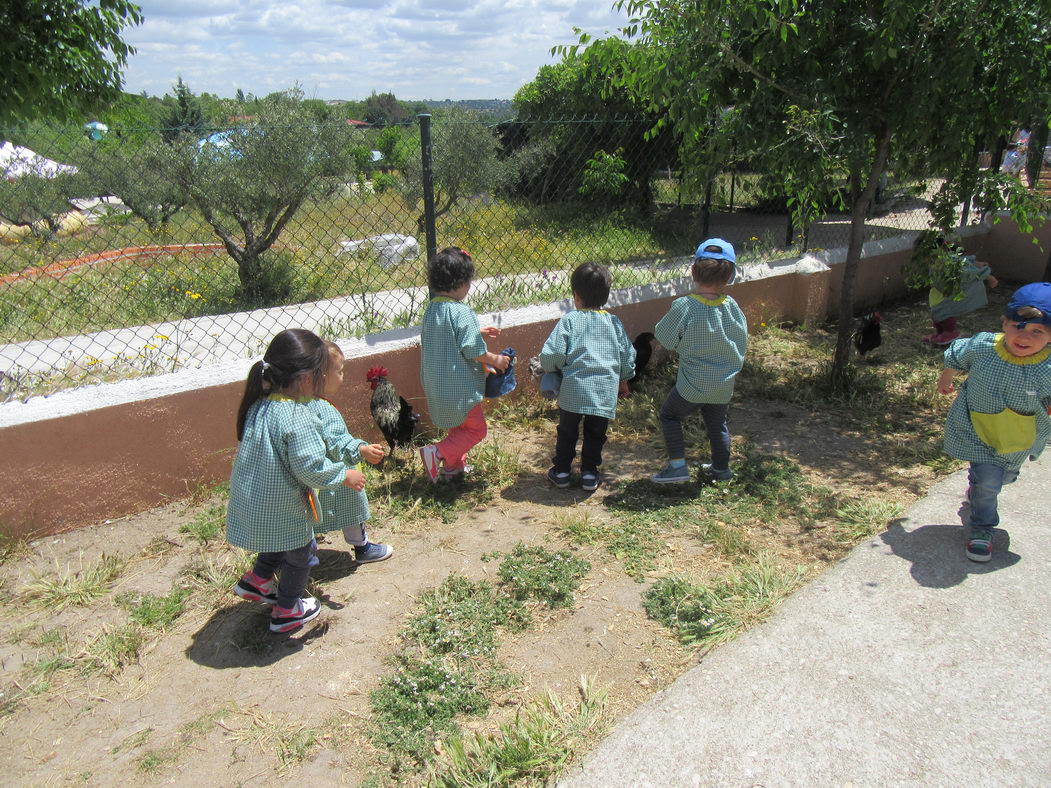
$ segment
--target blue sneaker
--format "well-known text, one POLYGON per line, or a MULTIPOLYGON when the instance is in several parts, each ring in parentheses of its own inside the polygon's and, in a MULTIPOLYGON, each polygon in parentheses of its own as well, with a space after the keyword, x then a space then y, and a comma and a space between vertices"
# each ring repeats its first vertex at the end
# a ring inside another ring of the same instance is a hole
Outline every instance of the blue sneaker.
POLYGON ((729 468, 721 469, 716 469, 710 464, 706 463, 701 466, 702 472, 708 474, 714 481, 729 481, 734 478, 734 474, 729 468))
POLYGON ((356 563, 369 563, 383 561, 389 559, 393 554, 393 549, 390 545, 368 542, 365 546, 354 546, 354 554, 356 563))
POLYGON ((553 466, 547 473, 548 480, 556 487, 562 489, 569 487, 570 483, 570 474, 567 472, 557 472, 553 466))
POLYGON ((651 481, 658 484, 679 483, 690 481, 690 475, 688 465, 683 465, 676 467, 668 464, 660 471, 650 477, 651 481))
POLYGON ((989 527, 975 526, 970 527, 970 537, 967 541, 965 551, 967 558, 973 561, 982 563, 990 561, 992 557, 992 539, 993 529, 989 527))
POLYGON ((595 491, 600 486, 601 480, 600 474, 596 471, 582 472, 581 481, 581 488, 585 491, 595 491))

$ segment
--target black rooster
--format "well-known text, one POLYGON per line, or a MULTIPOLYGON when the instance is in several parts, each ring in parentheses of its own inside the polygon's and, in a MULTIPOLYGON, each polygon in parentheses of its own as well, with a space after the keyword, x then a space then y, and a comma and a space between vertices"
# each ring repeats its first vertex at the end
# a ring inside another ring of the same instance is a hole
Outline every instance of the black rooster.
POLYGON ((873 312, 862 317, 862 323, 853 334, 853 342, 860 356, 864 355, 880 346, 882 342, 881 331, 881 313, 873 312))
POLYGON ((386 378, 388 370, 380 365, 367 370, 366 378, 373 391, 370 403, 370 410, 374 420, 388 442, 392 456, 396 447, 409 445, 420 415, 413 412, 413 408, 404 398, 400 397, 395 388, 386 378))
POLYGON ((653 344, 655 340, 654 334, 650 332, 643 332, 638 335, 632 343, 636 351, 635 366, 635 375, 636 379, 642 376, 645 372, 653 354, 653 344))

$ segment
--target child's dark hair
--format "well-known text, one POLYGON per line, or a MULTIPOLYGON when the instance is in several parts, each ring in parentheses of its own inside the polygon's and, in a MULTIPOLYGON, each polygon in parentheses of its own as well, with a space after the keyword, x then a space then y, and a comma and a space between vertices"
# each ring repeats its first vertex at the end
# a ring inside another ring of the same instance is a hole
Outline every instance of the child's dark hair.
POLYGON ((472 280, 475 274, 475 267, 470 255, 465 251, 456 247, 447 247, 436 254, 430 261, 428 265, 428 282, 431 289, 437 292, 450 292, 458 289, 472 280))
POLYGON ((599 308, 607 303, 611 286, 611 276, 607 267, 597 263, 584 263, 577 267, 572 273, 570 282, 572 290, 580 299, 583 306, 587 308, 599 308))
POLYGON ((267 394, 289 387, 304 375, 312 375, 315 387, 319 386, 328 360, 328 350, 325 343, 316 334, 304 329, 288 329, 277 334, 271 341, 262 359, 253 365, 247 377, 245 390, 237 415, 237 435, 239 442, 243 436, 247 412, 256 401, 267 394))
POLYGON ((691 274, 694 281, 699 284, 715 287, 721 287, 727 285, 732 278, 735 270, 735 265, 731 260, 708 258, 696 258, 692 266, 691 274))

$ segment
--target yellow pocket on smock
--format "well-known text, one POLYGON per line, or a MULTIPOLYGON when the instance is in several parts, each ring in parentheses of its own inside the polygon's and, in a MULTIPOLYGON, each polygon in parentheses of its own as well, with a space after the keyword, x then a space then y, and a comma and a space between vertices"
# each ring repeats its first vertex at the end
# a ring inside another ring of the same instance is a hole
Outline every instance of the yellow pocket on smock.
POLYGON ((973 427, 980 440, 994 449, 1000 454, 1009 454, 1029 449, 1033 446, 1036 438, 1036 415, 1023 415, 1008 408, 996 414, 990 414, 971 411, 970 415, 973 427))

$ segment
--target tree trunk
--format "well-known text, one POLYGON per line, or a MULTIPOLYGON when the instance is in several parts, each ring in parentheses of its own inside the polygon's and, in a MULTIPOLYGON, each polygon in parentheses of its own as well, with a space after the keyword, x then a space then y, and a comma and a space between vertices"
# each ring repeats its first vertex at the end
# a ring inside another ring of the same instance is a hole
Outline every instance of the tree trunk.
MULTIPOLYGON (((875 154, 864 188, 858 193, 852 185, 852 197, 855 193, 851 210, 851 223, 847 256, 845 263, 840 295, 837 341, 831 372, 832 391, 842 391, 848 384, 846 372, 850 359, 851 337, 853 325, 854 295, 857 273, 863 247, 866 215, 886 163, 891 135, 891 128, 885 121, 874 136, 875 154)), ((861 173, 852 173, 852 184, 860 185, 854 177, 861 173)))

